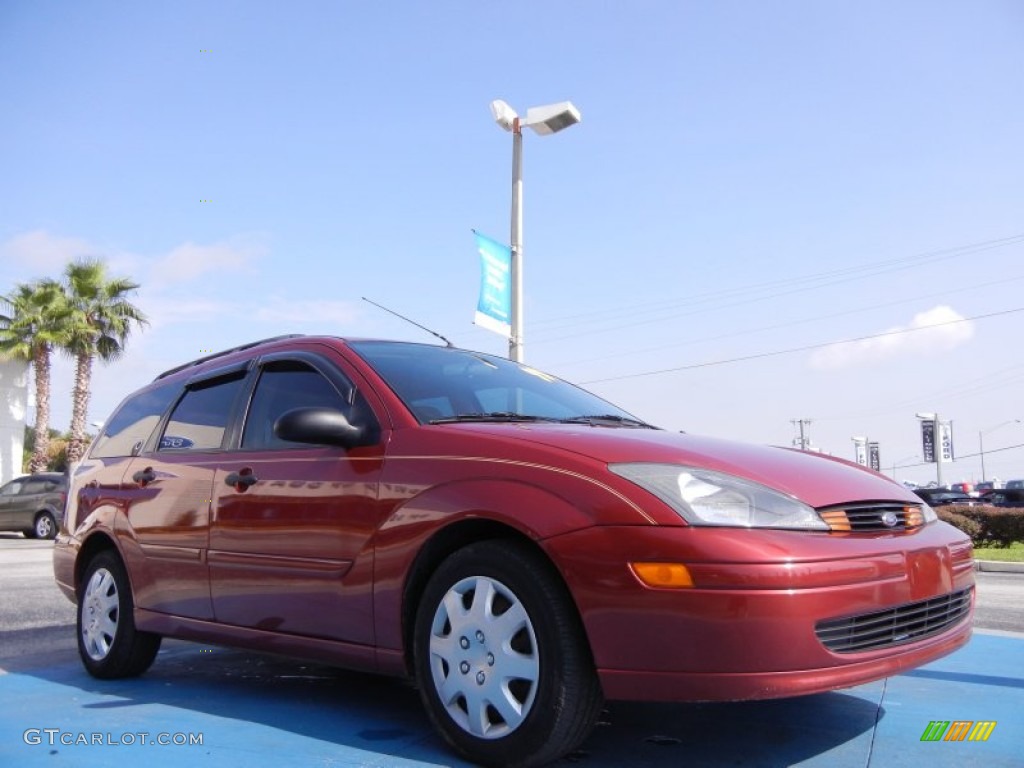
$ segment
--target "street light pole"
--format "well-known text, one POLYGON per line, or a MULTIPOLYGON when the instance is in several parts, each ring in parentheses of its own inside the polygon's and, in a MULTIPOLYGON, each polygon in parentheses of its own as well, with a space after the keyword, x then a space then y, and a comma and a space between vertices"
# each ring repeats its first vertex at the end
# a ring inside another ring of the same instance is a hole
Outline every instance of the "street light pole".
POLYGON ((1013 423, 1021 423, 1021 419, 1010 419, 986 430, 979 430, 979 451, 981 466, 981 481, 986 482, 985 458, 985 454, 983 442, 983 434, 986 432, 991 432, 1003 426, 1013 423))
POLYGON ((981 467, 981 482, 986 482, 986 476, 984 454, 983 437, 983 433, 980 429, 978 434, 979 438, 979 448, 981 467))
POLYGON ((509 359, 522 363, 524 356, 523 290, 522 198, 522 127, 529 127, 540 135, 548 135, 580 122, 581 116, 577 108, 569 101, 538 107, 530 107, 522 119, 504 100, 494 100, 490 106, 493 117, 499 126, 513 134, 513 168, 510 245, 511 259, 511 289, 509 359))
POLYGON ((509 360, 523 362, 524 333, 523 316, 523 265, 522 242, 522 197, 523 191, 522 168, 522 127, 517 116, 513 123, 513 169, 510 240, 512 293, 511 298, 511 334, 509 340, 509 360))

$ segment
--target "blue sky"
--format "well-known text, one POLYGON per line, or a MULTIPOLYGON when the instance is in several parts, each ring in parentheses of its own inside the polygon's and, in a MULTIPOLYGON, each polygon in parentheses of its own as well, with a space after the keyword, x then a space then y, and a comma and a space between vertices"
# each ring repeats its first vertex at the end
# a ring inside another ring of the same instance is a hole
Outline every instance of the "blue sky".
MULTIPOLYGON (((130 340, 125 360, 97 370, 90 419, 102 420, 123 396, 161 371, 210 350, 286 332, 432 339, 360 300, 365 295, 442 332, 458 345, 503 354, 503 338, 471 325, 480 279, 471 228, 508 240, 512 138, 492 122, 487 104, 500 97, 518 109, 571 99, 583 115, 582 123, 552 137, 524 137, 525 350, 527 362, 568 378, 667 428, 784 445, 796 435, 791 419, 808 418, 815 446, 852 459, 854 434, 880 441, 884 468, 921 460, 916 411, 936 411, 953 421, 958 455, 977 453, 983 431, 988 475, 1024 476, 1024 449, 993 450, 1024 443, 1023 364, 1016 353, 1024 318, 1024 103, 1024 5, 1019 2, 687 2, 683 0, 497 2, 7 2, 0 14, 0 293, 37 276, 56 275, 69 259, 95 255, 143 285, 136 297, 152 324, 130 340)), ((56 370, 54 424, 67 426, 72 367, 62 360, 56 370)), ((946 480, 980 478, 976 456, 943 468, 946 480)), ((897 474, 922 481, 934 477, 934 466, 919 466, 897 474)))

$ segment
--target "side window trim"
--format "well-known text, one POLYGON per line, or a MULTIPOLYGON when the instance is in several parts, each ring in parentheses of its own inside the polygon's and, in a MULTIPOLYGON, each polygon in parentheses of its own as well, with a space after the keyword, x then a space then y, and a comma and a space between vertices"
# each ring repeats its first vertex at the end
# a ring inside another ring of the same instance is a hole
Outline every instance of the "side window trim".
MULTIPOLYGON (((158 453, 187 453, 192 449, 160 448, 160 444, 165 435, 167 427, 182 401, 191 392, 231 381, 244 379, 251 374, 254 364, 254 358, 225 366, 198 374, 190 378, 181 386, 181 390, 171 406, 166 410, 156 428, 147 442, 135 455, 158 453)), ((197 452, 221 451, 230 449, 236 442, 236 432, 240 408, 252 386, 250 381, 244 381, 232 401, 220 446, 197 449, 197 452)))
POLYGON ((251 359, 202 372, 194 375, 187 380, 184 387, 186 389, 194 389, 201 384, 205 386, 213 385, 218 379, 231 379, 243 375, 253 367, 255 363, 255 359, 251 359))
MULTIPOLYGON (((253 402, 265 370, 274 363, 300 363, 308 366, 326 380, 336 392, 339 399, 353 407, 358 397, 365 405, 365 409, 372 422, 369 426, 371 435, 379 435, 380 423, 372 408, 353 380, 334 362, 320 354, 305 350, 284 350, 263 355, 253 361, 251 376, 242 399, 244 406, 240 408, 237 423, 237 433, 233 435, 232 445, 241 450, 266 450, 261 447, 241 448, 252 410, 253 402)), ((301 445, 293 448, 300 449, 301 445)))
POLYGON ((267 364, 279 362, 301 362, 309 365, 329 381, 339 393, 340 397, 351 405, 357 388, 347 375, 334 364, 317 354, 302 350, 293 350, 270 353, 262 356, 256 361, 261 372, 267 364))

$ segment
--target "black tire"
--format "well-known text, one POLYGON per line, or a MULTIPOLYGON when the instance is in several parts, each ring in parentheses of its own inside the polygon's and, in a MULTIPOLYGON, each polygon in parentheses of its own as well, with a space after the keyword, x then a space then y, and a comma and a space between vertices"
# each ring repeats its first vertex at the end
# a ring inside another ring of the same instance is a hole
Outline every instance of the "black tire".
POLYGON ((99 553, 89 562, 80 585, 77 610, 77 634, 80 657, 88 672, 96 678, 112 679, 136 676, 146 671, 152 663, 160 647, 161 639, 159 635, 136 631, 133 613, 134 604, 127 573, 118 555, 110 550, 99 553))
POLYGON ((54 539, 57 534, 57 526, 54 516, 49 512, 44 510, 36 515, 32 531, 32 538, 41 539, 54 539))
POLYGON ((544 558, 522 543, 503 539, 474 543, 450 555, 430 577, 417 610, 413 642, 414 664, 418 688, 431 721, 453 748, 465 758, 484 765, 523 768, 551 762, 575 748, 590 734, 602 705, 602 693, 578 616, 564 585, 544 558))

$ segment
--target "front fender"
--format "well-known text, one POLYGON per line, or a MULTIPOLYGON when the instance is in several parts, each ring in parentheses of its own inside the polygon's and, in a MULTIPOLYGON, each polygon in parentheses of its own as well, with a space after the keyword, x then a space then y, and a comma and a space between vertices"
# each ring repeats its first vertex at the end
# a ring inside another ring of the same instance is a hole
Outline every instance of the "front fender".
MULTIPOLYGON (((375 627, 378 648, 398 650, 403 646, 402 622, 403 602, 408 574, 414 573, 414 561, 427 544, 436 536, 443 536, 453 526, 470 521, 480 524, 490 524, 489 531, 504 527, 536 542, 593 525, 596 517, 619 497, 600 487, 578 482, 576 498, 570 500, 564 493, 520 480, 490 479, 454 480, 432 487, 407 499, 396 507, 375 537, 374 582, 375 627)), ((636 516, 637 523, 645 524, 644 520, 636 516)))

